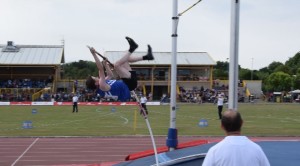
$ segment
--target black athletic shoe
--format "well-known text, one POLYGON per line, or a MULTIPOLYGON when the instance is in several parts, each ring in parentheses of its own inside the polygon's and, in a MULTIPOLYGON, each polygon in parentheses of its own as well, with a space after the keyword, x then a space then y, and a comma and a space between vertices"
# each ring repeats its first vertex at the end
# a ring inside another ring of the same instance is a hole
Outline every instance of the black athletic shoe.
POLYGON ((130 45, 129 52, 133 53, 138 47, 138 43, 137 45, 134 40, 129 37, 125 37, 129 44, 130 45))
POLYGON ((152 49, 150 45, 148 45, 148 50, 147 55, 143 56, 143 60, 154 60, 154 57, 152 53, 152 49))

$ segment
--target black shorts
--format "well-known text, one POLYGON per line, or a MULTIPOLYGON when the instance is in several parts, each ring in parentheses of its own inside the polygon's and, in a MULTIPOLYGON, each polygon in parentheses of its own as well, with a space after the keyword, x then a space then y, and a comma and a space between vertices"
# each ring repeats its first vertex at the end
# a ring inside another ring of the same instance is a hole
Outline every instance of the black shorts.
POLYGON ((131 92, 133 90, 136 89, 137 85, 137 80, 136 71, 129 71, 131 74, 131 78, 121 78, 123 81, 128 87, 131 92))

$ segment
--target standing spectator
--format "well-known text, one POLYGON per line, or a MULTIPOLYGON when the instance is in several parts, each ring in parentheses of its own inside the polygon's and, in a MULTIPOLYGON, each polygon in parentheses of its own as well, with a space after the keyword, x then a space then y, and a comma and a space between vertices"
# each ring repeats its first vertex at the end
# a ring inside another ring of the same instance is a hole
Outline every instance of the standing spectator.
POLYGON ((148 100, 151 101, 152 101, 152 93, 150 91, 148 95, 148 100))
MULTIPOLYGON (((144 95, 143 94, 140 100, 141 105, 145 111, 148 116, 148 111, 146 107, 147 99, 148 98, 144 95)), ((142 111, 141 112, 142 114, 142 111)))
POLYGON ((219 94, 217 98, 217 102, 218 110, 219 119, 222 119, 222 113, 224 102, 224 94, 222 93, 223 94, 219 94))
POLYGON ((167 101, 167 95, 164 93, 161 98, 161 103, 166 103, 167 101))
POLYGON ((202 104, 203 103, 202 98, 202 94, 201 93, 197 95, 197 102, 198 104, 202 104))
POLYGON ((203 162, 202 166, 271 166, 266 156, 261 147, 246 137, 241 135, 241 129, 243 122, 242 118, 239 112, 231 110, 224 112, 221 122, 221 128, 225 131, 227 136, 221 141, 209 149, 203 162))
POLYGON ((76 110, 76 113, 78 113, 78 97, 75 93, 72 99, 73 105, 73 114, 76 110))
POLYGON ((51 102, 55 102, 55 94, 52 94, 51 97, 51 102))

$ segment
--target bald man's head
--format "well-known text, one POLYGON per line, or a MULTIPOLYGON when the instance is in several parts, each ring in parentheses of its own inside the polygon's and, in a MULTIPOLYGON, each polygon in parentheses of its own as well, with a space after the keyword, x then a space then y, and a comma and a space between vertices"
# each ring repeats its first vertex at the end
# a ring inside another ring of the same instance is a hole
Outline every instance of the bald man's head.
POLYGON ((226 132, 239 132, 241 131, 241 127, 243 123, 243 122, 242 118, 239 112, 231 110, 228 110, 223 113, 222 119, 221 121, 222 125, 226 132))

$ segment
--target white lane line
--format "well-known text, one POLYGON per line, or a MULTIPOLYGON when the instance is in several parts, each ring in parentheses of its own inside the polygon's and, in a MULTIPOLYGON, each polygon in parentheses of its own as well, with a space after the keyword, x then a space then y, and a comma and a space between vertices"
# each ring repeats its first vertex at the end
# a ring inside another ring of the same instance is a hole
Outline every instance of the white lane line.
POLYGON ((121 118, 125 120, 126 121, 122 124, 127 124, 128 123, 128 119, 122 116, 120 116, 121 118))
POLYGON ((11 165, 12 166, 14 166, 25 154, 39 139, 40 138, 36 138, 28 148, 15 160, 11 165))

